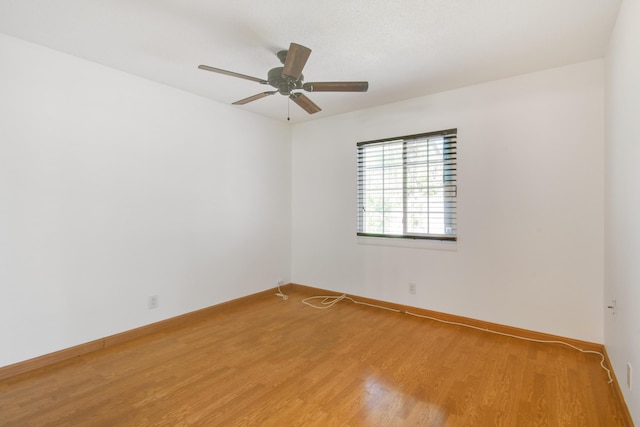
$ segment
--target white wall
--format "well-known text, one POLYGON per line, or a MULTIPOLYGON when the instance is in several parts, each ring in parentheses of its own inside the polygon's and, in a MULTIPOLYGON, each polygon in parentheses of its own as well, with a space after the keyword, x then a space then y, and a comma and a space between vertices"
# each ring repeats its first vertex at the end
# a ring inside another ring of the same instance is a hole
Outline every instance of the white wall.
POLYGON ((67 55, 0 34, 0 367, 272 287, 279 279, 290 280, 290 126, 276 122, 67 55), (159 295, 159 309, 147 309, 147 296, 159 295))
POLYGON ((604 115, 603 60, 593 61, 498 81, 297 125, 293 128, 293 218, 292 275, 294 282, 594 342, 603 342, 603 281, 604 115), (356 234, 356 142, 437 130, 458 128, 459 178, 459 239, 456 250, 426 249, 359 244, 356 234), (408 282, 418 284, 415 297, 407 293, 408 282))
POLYGON ((605 343, 626 401, 636 425, 640 425, 640 204, 640 70, 640 51, 637 44, 640 39, 640 2, 625 0, 621 7, 606 59, 607 118, 606 123, 606 265, 605 301, 617 300, 615 314, 609 311, 605 316, 605 343), (635 378, 632 392, 627 385, 626 363, 631 363, 635 378))

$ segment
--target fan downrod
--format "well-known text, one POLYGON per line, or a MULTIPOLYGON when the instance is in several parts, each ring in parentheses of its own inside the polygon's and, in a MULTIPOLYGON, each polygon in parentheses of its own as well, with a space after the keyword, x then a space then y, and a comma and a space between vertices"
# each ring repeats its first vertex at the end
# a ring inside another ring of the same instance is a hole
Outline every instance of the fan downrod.
POLYGON ((280 50, 282 51, 278 51, 277 54, 276 54, 281 63, 284 65, 286 61, 287 53, 288 55, 288 50, 280 50))

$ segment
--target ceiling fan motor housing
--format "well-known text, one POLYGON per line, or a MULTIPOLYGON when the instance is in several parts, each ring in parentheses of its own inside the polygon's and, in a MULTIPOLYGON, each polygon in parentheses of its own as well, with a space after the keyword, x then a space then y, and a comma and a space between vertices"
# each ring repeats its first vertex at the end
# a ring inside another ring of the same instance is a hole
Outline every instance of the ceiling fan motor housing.
POLYGON ((287 78, 282 75, 283 67, 277 67, 269 70, 267 80, 270 85, 278 90, 279 93, 283 95, 290 95, 291 91, 295 89, 301 89, 303 85, 303 75, 296 81, 287 78))

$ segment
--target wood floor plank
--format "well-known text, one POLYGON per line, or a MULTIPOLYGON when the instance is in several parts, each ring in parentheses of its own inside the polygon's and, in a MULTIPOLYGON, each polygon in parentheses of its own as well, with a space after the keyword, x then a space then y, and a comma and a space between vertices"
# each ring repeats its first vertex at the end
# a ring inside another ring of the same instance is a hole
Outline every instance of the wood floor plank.
POLYGON ((315 310, 299 302, 310 294, 301 289, 291 290, 287 301, 267 294, 194 321, 0 381, 0 426, 287 426, 291 425, 312 426, 550 426, 626 426, 624 414, 597 356, 557 345, 528 342, 342 301, 327 310, 315 310))

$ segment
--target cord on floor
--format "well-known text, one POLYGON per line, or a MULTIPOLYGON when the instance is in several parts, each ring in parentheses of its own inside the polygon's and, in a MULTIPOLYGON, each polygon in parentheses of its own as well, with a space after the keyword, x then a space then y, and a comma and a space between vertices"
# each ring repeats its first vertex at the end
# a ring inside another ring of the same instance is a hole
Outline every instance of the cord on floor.
POLYGON ((279 285, 277 287, 278 292, 275 295, 283 299, 283 300, 287 300, 288 298, 288 296, 283 293, 282 292, 279 285))
POLYGON ((382 306, 357 301, 345 294, 338 296, 314 296, 303 299, 302 302, 307 305, 316 309, 326 309, 331 307, 341 301, 346 299, 356 304, 373 307, 426 319, 435 321, 447 324, 465 327, 504 336, 532 342, 550 344, 559 344, 567 346, 582 353, 599 355, 601 359, 600 365, 607 373, 609 384, 613 383, 611 372, 605 365, 605 357, 603 353, 597 351, 581 349, 569 343, 555 340, 541 340, 529 338, 491 330, 457 322, 448 321, 429 316, 412 313, 408 311, 404 311, 382 306), (321 299, 320 305, 315 305, 309 301, 321 299))

